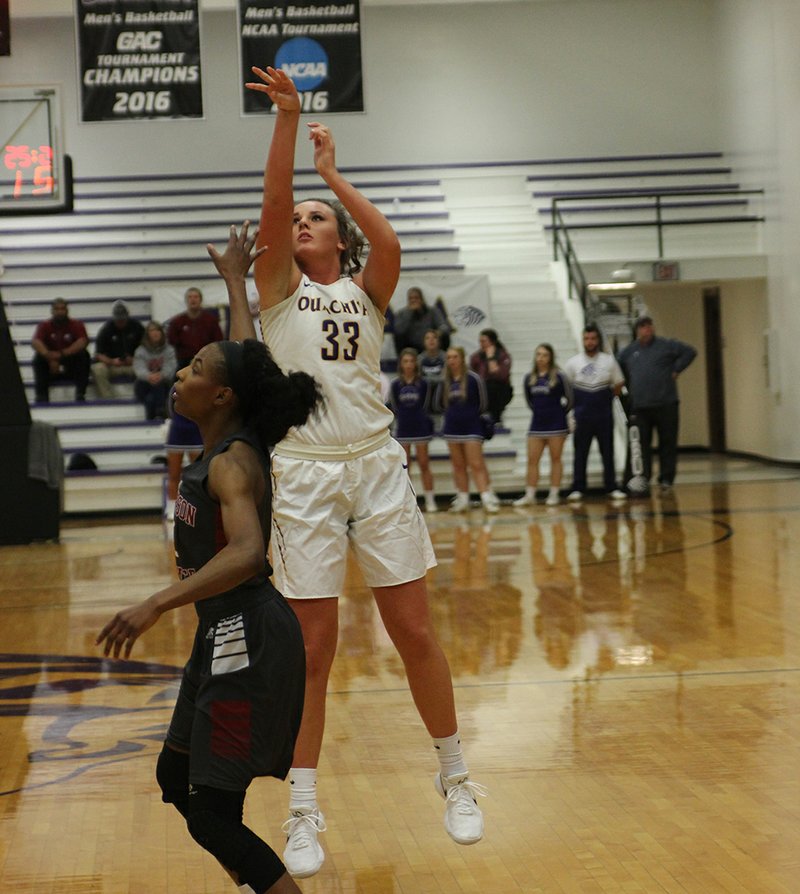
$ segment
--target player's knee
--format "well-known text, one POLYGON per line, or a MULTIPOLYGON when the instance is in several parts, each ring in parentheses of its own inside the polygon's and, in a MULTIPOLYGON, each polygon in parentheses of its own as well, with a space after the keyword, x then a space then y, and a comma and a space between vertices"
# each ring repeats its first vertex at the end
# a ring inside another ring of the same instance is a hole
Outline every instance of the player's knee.
POLYGON ((156 779, 162 792, 162 800, 175 806, 183 816, 187 816, 188 810, 189 782, 189 755, 164 745, 158 759, 156 767, 156 779))
POLYGON ((238 862, 235 846, 235 842, 231 840, 229 824, 220 824, 218 815, 212 810, 192 808, 187 818, 187 827, 191 836, 200 846, 219 859, 227 868, 232 868, 233 863, 238 862))
POLYGON ((414 665, 426 662, 437 649, 438 645, 430 625, 423 619, 415 618, 407 618, 404 623, 393 626, 387 625, 392 639, 405 665, 414 665))
POLYGON ((227 791, 206 786, 194 786, 189 799, 189 810, 187 818, 187 827, 192 837, 199 845, 219 859, 228 868, 233 870, 244 854, 244 844, 238 832, 242 822, 244 793, 227 791))
POLYGON ((261 894, 271 888, 286 871, 282 862, 271 848, 242 823, 244 792, 231 792, 200 786, 191 794, 187 827, 193 839, 220 862, 225 868, 237 875, 240 885, 247 885, 257 894, 261 894))
POLYGON ((313 630, 308 638, 304 633, 306 669, 307 678, 327 681, 328 676, 335 656, 337 643, 336 635, 330 637, 329 632, 313 630))

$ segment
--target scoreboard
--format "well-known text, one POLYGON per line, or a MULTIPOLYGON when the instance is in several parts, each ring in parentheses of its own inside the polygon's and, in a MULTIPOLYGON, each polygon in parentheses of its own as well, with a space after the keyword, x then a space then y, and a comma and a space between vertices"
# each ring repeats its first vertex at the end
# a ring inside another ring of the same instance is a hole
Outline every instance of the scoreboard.
POLYGON ((61 110, 57 86, 0 86, 0 133, 3 139, 0 160, 0 215, 36 214, 72 211, 73 197, 71 159, 64 153, 61 132, 61 110))

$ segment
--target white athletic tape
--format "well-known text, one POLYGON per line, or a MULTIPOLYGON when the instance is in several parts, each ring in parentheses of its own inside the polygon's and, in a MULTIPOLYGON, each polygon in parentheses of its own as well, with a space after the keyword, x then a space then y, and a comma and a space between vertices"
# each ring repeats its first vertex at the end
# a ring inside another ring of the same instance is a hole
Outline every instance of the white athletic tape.
POLYGON ((648 482, 643 473, 644 469, 643 464, 641 441, 639 429, 637 425, 631 425, 629 428, 629 439, 632 476, 627 485, 628 489, 633 493, 640 494, 646 492, 648 488, 648 482))

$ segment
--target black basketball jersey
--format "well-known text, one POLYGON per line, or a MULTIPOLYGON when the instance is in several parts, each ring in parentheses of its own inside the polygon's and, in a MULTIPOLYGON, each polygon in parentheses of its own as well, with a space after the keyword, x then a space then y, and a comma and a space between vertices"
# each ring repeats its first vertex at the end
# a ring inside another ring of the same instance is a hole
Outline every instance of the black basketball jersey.
POLYGON ((269 579, 272 573, 267 557, 271 519, 271 494, 269 457, 264 453, 255 434, 245 430, 232 435, 184 469, 175 506, 174 540, 177 568, 181 579, 191 576, 226 545, 220 505, 208 495, 207 482, 210 462, 217 456, 223 453, 237 440, 245 442, 256 451, 264 473, 265 491, 259 513, 264 544, 264 569, 252 578, 221 594, 197 601, 195 605, 198 616, 205 620, 216 620, 249 604, 262 593, 271 594, 275 591, 269 579))

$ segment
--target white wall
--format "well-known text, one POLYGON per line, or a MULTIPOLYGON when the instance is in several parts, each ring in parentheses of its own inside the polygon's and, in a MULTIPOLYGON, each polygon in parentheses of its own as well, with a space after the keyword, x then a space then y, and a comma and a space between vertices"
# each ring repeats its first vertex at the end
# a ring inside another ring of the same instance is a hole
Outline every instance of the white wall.
MULTIPOLYGON (((752 184, 767 187, 765 246, 768 256, 768 303, 766 324, 776 332, 778 375, 783 388, 779 395, 767 395, 764 431, 756 433, 754 424, 746 442, 766 441, 763 452, 771 458, 800 461, 800 403, 797 384, 800 380, 800 352, 796 349, 800 323, 800 252, 797 245, 800 228, 800 71, 798 50, 800 43, 800 5, 794 0, 718 0, 715 12, 724 141, 736 164, 752 184)), ((759 353, 760 331, 755 331, 748 346, 759 353)))
POLYGON ((732 451, 751 453, 762 456, 772 456, 771 400, 766 373, 763 334, 768 322, 768 304, 766 282, 762 280, 726 281, 720 285, 724 368, 727 448, 732 451))
MULTIPOLYGON (((437 4, 367 7, 362 10, 366 114, 332 116, 341 164, 427 163, 719 149, 719 125, 714 60, 707 50, 715 0, 578 0, 571 2, 437 4)), ((0 84, 62 82, 66 95, 66 146, 74 159, 77 176, 118 172, 256 169, 262 165, 269 120, 239 118, 239 82, 235 12, 202 13, 201 25, 205 121, 79 124, 73 24, 70 19, 24 19, 18 4, 12 4, 12 57, 0 58, 0 84)), ((311 155, 300 155, 297 164, 308 167, 311 155)))

